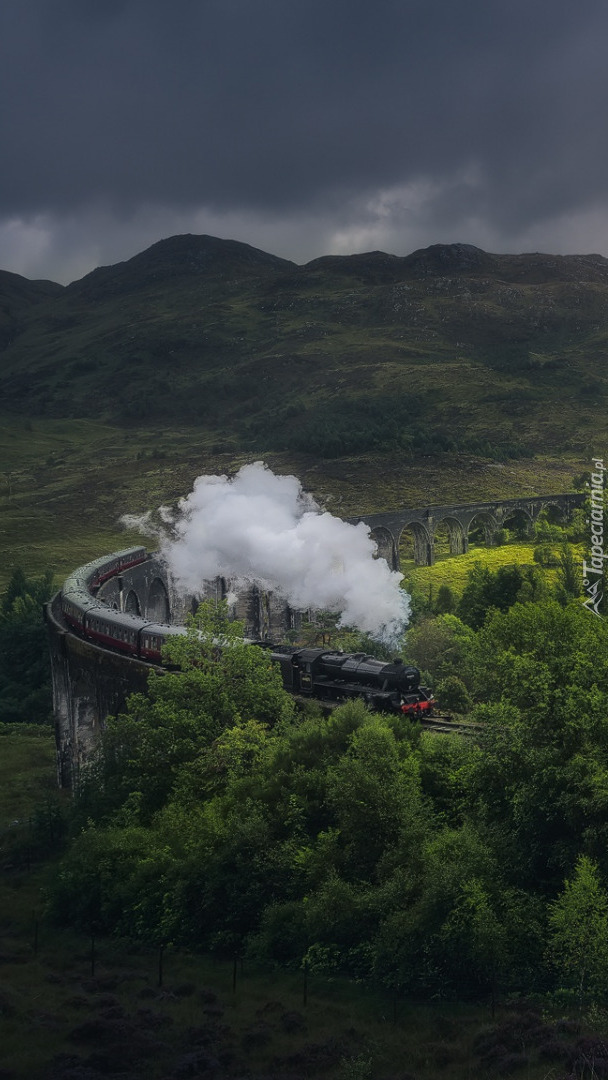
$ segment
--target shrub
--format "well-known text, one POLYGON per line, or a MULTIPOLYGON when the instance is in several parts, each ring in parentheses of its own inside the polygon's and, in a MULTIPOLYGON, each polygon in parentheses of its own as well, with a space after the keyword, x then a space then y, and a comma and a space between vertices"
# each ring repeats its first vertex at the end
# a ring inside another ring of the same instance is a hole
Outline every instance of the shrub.
POLYGON ((449 675, 439 683, 436 689, 437 698, 441 706, 458 713, 467 713, 471 710, 473 702, 469 693, 464 683, 457 675, 449 675))
POLYGON ((455 612, 456 602, 452 589, 448 585, 442 584, 438 590, 437 597, 435 603, 435 610, 437 614, 447 614, 455 612))

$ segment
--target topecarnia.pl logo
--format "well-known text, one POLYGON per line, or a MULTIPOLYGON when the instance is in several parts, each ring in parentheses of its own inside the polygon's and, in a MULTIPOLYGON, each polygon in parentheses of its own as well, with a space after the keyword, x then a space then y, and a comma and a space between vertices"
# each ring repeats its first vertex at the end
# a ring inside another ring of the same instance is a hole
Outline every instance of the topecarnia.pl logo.
POLYGON ((601 619, 604 615, 601 609, 604 590, 604 568, 608 553, 604 551, 604 513, 605 467, 602 458, 592 458, 593 468, 591 475, 591 482, 586 484, 590 489, 591 508, 590 517, 587 522, 590 526, 590 562, 583 560, 583 583, 585 594, 583 605, 601 619))

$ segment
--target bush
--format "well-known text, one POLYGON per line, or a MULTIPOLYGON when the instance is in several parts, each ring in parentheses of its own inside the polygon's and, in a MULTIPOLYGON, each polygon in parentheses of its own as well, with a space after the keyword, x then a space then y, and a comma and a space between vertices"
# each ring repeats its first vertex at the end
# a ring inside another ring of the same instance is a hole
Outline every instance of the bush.
POLYGON ((448 585, 442 584, 438 590, 437 597, 435 603, 435 610, 437 614, 448 614, 454 612, 456 605, 456 600, 452 590, 448 585))
POLYGON ((461 679, 455 675, 451 675, 442 680, 438 685, 436 689, 436 695, 439 702, 442 707, 458 713, 466 714, 471 710, 473 702, 469 693, 465 685, 461 679))
POLYGON ((558 565, 559 560, 551 544, 547 543, 544 543, 535 545, 533 557, 535 562, 539 565, 545 568, 552 568, 558 565))

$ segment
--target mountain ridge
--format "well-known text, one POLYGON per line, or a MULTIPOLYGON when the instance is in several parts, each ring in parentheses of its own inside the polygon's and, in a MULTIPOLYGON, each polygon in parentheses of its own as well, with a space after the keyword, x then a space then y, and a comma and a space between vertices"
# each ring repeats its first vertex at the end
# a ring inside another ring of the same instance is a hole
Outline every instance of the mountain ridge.
POLYGON ((218 264, 228 269, 240 268, 285 271, 313 271, 326 268, 337 269, 348 274, 379 266, 400 276, 405 272, 414 276, 426 274, 441 276, 450 272, 474 276, 484 272, 508 281, 526 277, 526 268, 530 276, 528 283, 556 280, 595 280, 608 281, 608 259, 598 253, 559 255, 537 252, 512 254, 490 253, 473 245, 464 243, 434 244, 402 256, 379 250, 343 255, 327 254, 300 264, 240 241, 219 238, 206 234, 186 233, 162 239, 125 260, 97 267, 65 286, 48 279, 30 279, 23 275, 0 269, 0 293, 5 293, 11 280, 15 289, 20 282, 39 289, 42 296, 65 291, 75 293, 82 287, 113 276, 118 278, 137 270, 142 278, 152 273, 197 274, 212 271, 217 272, 218 264), (189 261, 180 263, 176 257, 189 261))
POLYGON ((220 277, 228 272, 253 273, 268 270, 295 269, 296 264, 238 241, 221 239, 203 234, 181 234, 158 241, 124 262, 96 268, 82 278, 70 283, 66 288, 68 292, 94 297, 99 288, 113 282, 138 287, 165 277, 198 276, 212 274, 220 277))
POLYGON ((0 398, 5 412, 35 416, 98 417, 108 422, 195 424, 211 442, 256 452, 287 449, 332 456, 397 446, 412 453, 454 449, 503 457, 587 446, 589 424, 604 433, 603 404, 608 387, 605 359, 608 349, 608 260, 598 255, 495 255, 468 244, 435 244, 402 257, 377 251, 345 256, 323 256, 300 266, 238 241, 186 234, 162 240, 124 262, 95 270, 65 287, 0 274, 0 398))

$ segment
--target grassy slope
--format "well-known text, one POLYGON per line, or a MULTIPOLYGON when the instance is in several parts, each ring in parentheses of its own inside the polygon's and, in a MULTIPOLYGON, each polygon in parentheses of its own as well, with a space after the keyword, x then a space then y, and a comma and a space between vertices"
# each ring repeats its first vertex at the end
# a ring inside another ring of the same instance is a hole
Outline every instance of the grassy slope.
MULTIPOLYGON (((209 247, 208 238, 185 237, 164 241, 124 264, 98 271, 51 298, 41 292, 38 305, 18 309, 19 325, 0 357, 0 387, 6 406, 24 414, 100 417, 107 421, 197 426, 205 443, 261 453, 293 446, 294 427, 305 434, 319 421, 336 424, 349 402, 361 408, 395 402, 401 424, 392 441, 422 425, 423 432, 441 432, 469 451, 476 443, 515 444, 543 453, 595 451, 608 430, 601 405, 607 389, 604 360, 607 336, 608 263, 591 257, 556 260, 547 257, 467 256, 455 244, 402 260, 375 254, 340 259, 323 259, 299 268, 239 245, 209 247)), ((363 411, 356 422, 366 425, 363 411)))
MULTIPOLYGON (((8 420, 0 421, 0 591, 17 564, 33 574, 50 565, 61 579, 75 566, 97 555, 142 540, 137 534, 123 532, 118 520, 123 512, 143 512, 187 494, 195 477, 204 472, 232 472, 245 462, 260 457, 255 453, 214 454, 202 444, 196 428, 121 428, 91 420, 8 420)), ((471 457, 445 455, 413 461, 407 454, 361 456, 329 461, 312 460, 304 455, 269 453, 263 457, 276 471, 295 473, 328 510, 347 517, 401 506, 562 491, 571 488, 572 475, 586 467, 586 460, 568 454, 562 461, 548 458, 498 464, 471 457)))
POLYGON ((0 394, 6 414, 0 420, 0 587, 19 562, 30 572, 52 564, 60 577, 80 561, 136 538, 122 534, 117 519, 126 511, 139 512, 184 495, 200 472, 232 472, 247 460, 265 459, 277 471, 296 473, 325 507, 347 517, 402 506, 563 491, 608 444, 608 417, 605 413, 608 263, 599 257, 493 256, 458 245, 431 248, 403 259, 380 254, 322 259, 300 268, 243 245, 199 237, 175 237, 118 266, 100 269, 66 289, 0 273, 0 394), (351 450, 329 459, 317 447, 334 428, 346 434, 351 450), (507 445, 525 446, 535 457, 508 458, 507 445), (437 453, 438 437, 454 439, 460 450, 437 453), (491 460, 492 447, 503 446, 502 461, 491 460))
MULTIPOLYGON (((428 596, 430 589, 435 597, 440 585, 448 585, 457 597, 461 595, 472 567, 477 563, 481 563, 493 571, 505 566, 517 565, 526 566, 538 566, 534 562, 534 547, 533 543, 511 542, 499 547, 471 546, 467 554, 455 557, 446 557, 439 560, 431 567, 414 566, 412 562, 402 566, 406 577, 414 582, 428 596)), ((557 577, 556 570, 551 568, 543 568, 542 573, 549 584, 554 583, 557 577)), ((573 555, 582 565, 583 545, 572 545, 573 555)))
POLYGON ((21 730, 17 725, 0 726, 0 829, 6 830, 13 821, 25 822, 46 793, 56 789, 54 732, 48 727, 37 728, 32 732, 28 725, 21 730))

